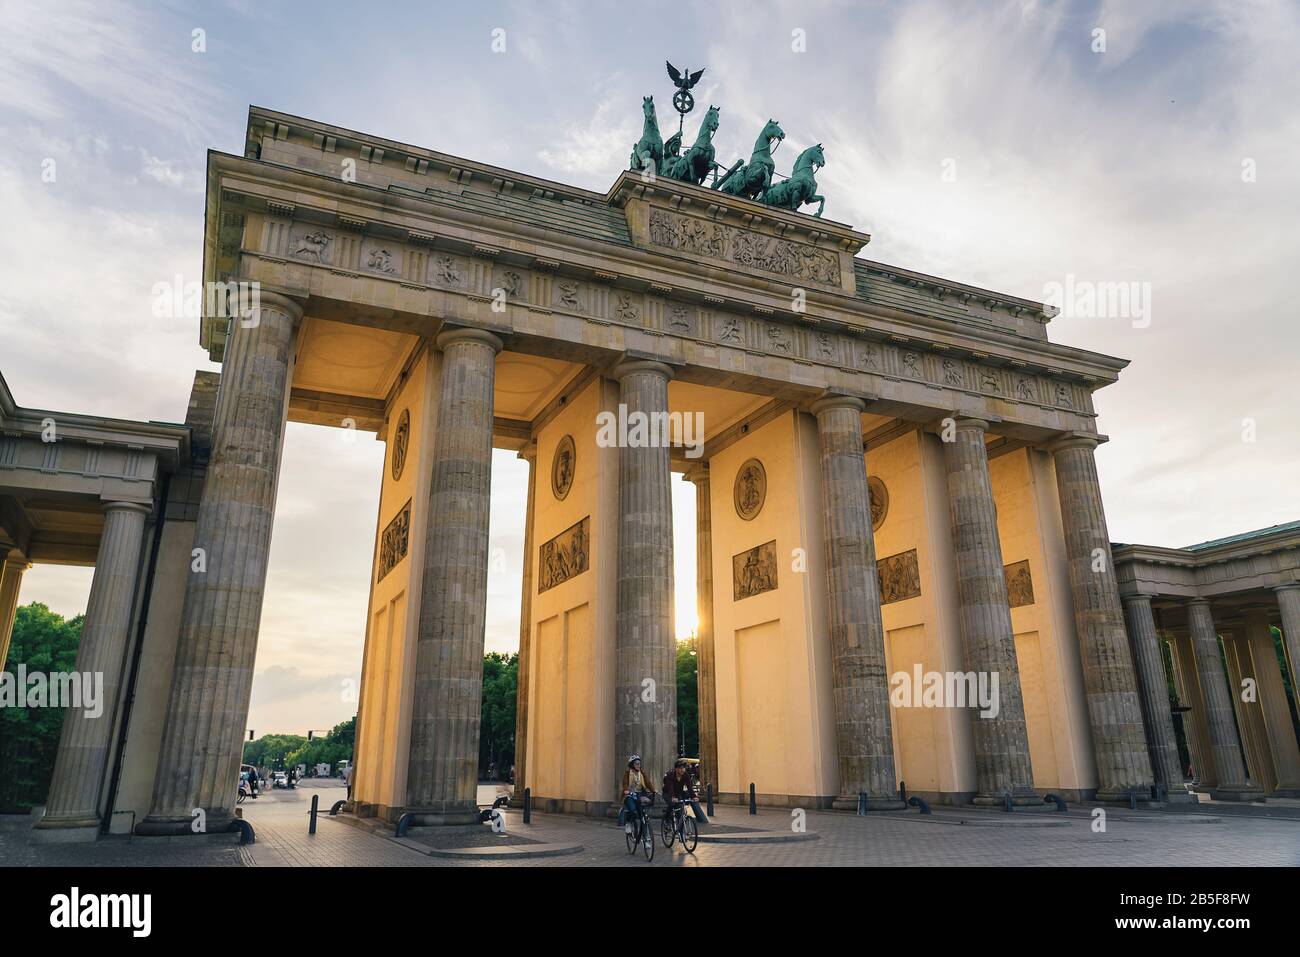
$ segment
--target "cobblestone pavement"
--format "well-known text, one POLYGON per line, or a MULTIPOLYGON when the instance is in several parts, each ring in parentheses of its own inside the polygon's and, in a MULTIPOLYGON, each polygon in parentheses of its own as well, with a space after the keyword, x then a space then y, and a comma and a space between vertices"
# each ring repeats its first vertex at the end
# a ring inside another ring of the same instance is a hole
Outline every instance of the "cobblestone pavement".
MULTIPOLYGON (((1066 814, 1044 813, 1007 815, 994 811, 963 811, 939 808, 928 818, 915 813, 880 813, 865 817, 817 811, 806 813, 807 831, 818 834, 818 840, 768 844, 700 844, 693 856, 658 844, 653 862, 627 854, 622 833, 614 822, 534 813, 532 825, 524 826, 519 811, 506 812, 507 830, 547 843, 584 845, 580 854, 524 860, 452 860, 432 857, 393 842, 386 834, 327 816, 330 805, 344 795, 341 787, 330 782, 306 782, 300 790, 272 792, 244 805, 246 817, 256 829, 257 843, 248 849, 225 845, 185 846, 112 838, 90 846, 29 846, 25 829, 0 833, 0 866, 87 866, 132 864, 146 866, 602 866, 661 867, 749 865, 754 866, 1006 866, 1300 866, 1300 820, 1227 814, 1107 810, 1105 833, 1094 832, 1090 808, 1077 808, 1066 814), (307 813, 312 793, 319 794, 321 811, 316 835, 309 835, 307 813)), ((720 824, 790 834, 791 812, 764 808, 753 818, 743 808, 719 807, 715 818, 720 824)), ((490 804, 498 789, 480 788, 479 803, 490 804)))

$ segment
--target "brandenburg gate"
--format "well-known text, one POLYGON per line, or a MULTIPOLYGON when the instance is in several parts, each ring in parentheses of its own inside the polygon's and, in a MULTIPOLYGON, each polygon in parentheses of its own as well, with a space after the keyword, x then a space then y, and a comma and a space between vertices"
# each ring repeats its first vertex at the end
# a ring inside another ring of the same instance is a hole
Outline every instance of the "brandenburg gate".
MULTIPOLYGON (((1046 793, 1107 802, 1186 794, 1166 762, 1153 770, 1148 727, 1170 741, 1168 709, 1145 709, 1139 687, 1164 683, 1157 657, 1131 653, 1094 459, 1100 435, 1092 395, 1116 380, 1126 361, 1051 342, 1045 305, 865 259, 869 235, 751 190, 762 151, 785 135, 773 120, 729 188, 660 173, 672 158, 641 145, 605 194, 254 107, 243 155, 209 153, 203 279, 258 289, 257 306, 245 316, 204 318, 200 343, 222 367, 197 508, 180 525, 202 562, 160 564, 153 592, 159 626, 177 637, 168 691, 128 740, 127 782, 138 796, 138 834, 192 834, 198 810, 213 831, 233 816, 286 421, 373 430, 386 445, 365 638, 353 798, 358 813, 429 824, 474 822, 487 582, 492 450, 513 449, 530 464, 521 624, 516 783, 543 809, 599 814, 617 803, 619 774, 631 752, 656 776, 677 756, 671 481, 692 481, 697 502, 699 709, 702 773, 721 798, 790 806, 900 808, 899 787, 947 804, 1038 806, 1046 793), (896 675, 931 688, 930 675, 993 678, 993 708, 894 700, 896 675), (674 442, 636 440, 659 429, 674 442)), ((191 408, 212 407, 211 381, 202 377, 191 408)))

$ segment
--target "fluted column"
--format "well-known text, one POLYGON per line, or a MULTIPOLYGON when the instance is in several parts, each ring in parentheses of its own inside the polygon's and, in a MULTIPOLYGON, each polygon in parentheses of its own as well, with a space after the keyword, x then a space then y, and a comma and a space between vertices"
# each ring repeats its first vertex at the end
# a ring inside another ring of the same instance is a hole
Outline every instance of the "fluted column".
POLYGON ((1292 689, 1300 689, 1300 584, 1289 584, 1275 588, 1281 617, 1281 628, 1286 656, 1290 670, 1292 689))
POLYGON ((835 808, 856 809, 861 792, 873 808, 898 808, 888 697, 888 683, 878 581, 860 417, 865 403, 854 397, 832 396, 818 400, 811 408, 818 422, 828 589, 828 618, 840 786, 835 808))
POLYGON ((1099 781, 1097 801, 1127 801, 1131 792, 1136 792, 1140 801, 1148 798, 1154 779, 1147 748, 1136 678, 1127 640, 1094 456, 1097 439, 1078 435, 1052 445, 1054 457, 1071 590, 1099 781))
POLYGON ((717 743, 716 680, 713 616, 713 588, 710 472, 706 462, 690 467, 684 477, 696 486, 697 544, 697 700, 701 783, 712 783, 717 790, 718 751, 717 743))
MULTIPOLYGON (((617 557, 616 670, 616 771, 621 776, 628 754, 639 753, 650 776, 662 774, 675 758, 677 741, 675 651, 673 619, 673 545, 669 448, 664 442, 621 445, 619 452, 619 531, 617 557)), ((653 417, 668 412, 668 385, 672 370, 659 362, 631 360, 619 364, 611 374, 620 383, 620 403, 625 407, 629 425, 642 415, 653 417)))
POLYGON ((294 300, 262 290, 258 309, 249 319, 232 318, 214 419, 212 448, 195 529, 194 548, 183 607, 176 659, 150 813, 136 830, 145 836, 223 831, 232 820, 256 654, 291 377, 295 331, 303 310, 294 300))
POLYGON ((517 456, 529 465, 529 476, 527 492, 522 579, 516 710, 514 798, 516 804, 521 804, 526 783, 526 769, 528 738, 528 713, 530 698, 530 664, 534 559, 533 555, 537 474, 537 445, 531 441, 517 456))
POLYGON ((1124 607, 1142 701, 1155 781, 1164 787, 1167 801, 1179 802, 1191 799, 1182 774, 1169 701, 1167 678, 1150 598, 1142 594, 1123 598, 1124 607))
POLYGON ((1260 787, 1248 783, 1242 752, 1242 748, 1231 699, 1231 690, 1220 653, 1218 636, 1208 601, 1198 598, 1187 605, 1188 623, 1204 706, 1204 714, 1216 772, 1217 785, 1210 791, 1213 798, 1220 800, 1250 800, 1260 795, 1260 787))
POLYGON ((30 565, 25 559, 16 557, 11 552, 3 556, 0 562, 0 670, 4 669, 7 659, 16 613, 23 574, 30 565))
POLYGON ((961 629, 966 669, 997 678, 997 713, 990 718, 978 713, 972 719, 977 777, 976 805, 1001 806, 1009 793, 1015 805, 1042 805, 1034 790, 1026 722, 1008 596, 985 442, 986 423, 979 419, 956 419, 953 440, 942 442, 955 553, 961 629))
POLYGON ((95 710, 67 707, 44 816, 36 825, 32 839, 94 840, 100 828, 100 800, 111 744, 141 556, 146 519, 151 510, 146 504, 110 501, 105 507, 105 519, 77 654, 76 672, 89 677, 101 689, 95 710))
POLYGON ((1268 609, 1255 607, 1245 611, 1245 637, 1254 667, 1258 699, 1265 726, 1267 741, 1277 778, 1277 782, 1272 793, 1273 797, 1300 797, 1300 752, 1268 619, 1268 609))
POLYGON ((463 824, 477 821, 476 795, 486 609, 495 358, 503 342, 487 331, 464 329, 440 333, 436 344, 443 354, 440 395, 433 443, 428 528, 424 557, 407 785, 407 808, 421 825, 463 824))

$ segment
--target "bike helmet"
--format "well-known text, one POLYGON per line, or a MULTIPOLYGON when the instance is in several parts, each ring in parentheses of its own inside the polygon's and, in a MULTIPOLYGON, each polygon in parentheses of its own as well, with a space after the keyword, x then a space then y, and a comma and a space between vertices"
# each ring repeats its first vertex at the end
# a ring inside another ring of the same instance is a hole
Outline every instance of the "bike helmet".
POLYGON ((628 757, 627 766, 630 768, 633 764, 642 760, 640 755, 634 754, 628 757))

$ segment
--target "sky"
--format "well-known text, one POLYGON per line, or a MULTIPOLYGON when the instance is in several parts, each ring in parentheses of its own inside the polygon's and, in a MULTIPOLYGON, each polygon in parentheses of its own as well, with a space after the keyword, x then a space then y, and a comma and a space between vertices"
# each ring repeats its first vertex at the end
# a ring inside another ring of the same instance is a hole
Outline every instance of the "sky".
MULTIPOLYGON (((763 122, 775 117, 789 136, 776 158, 781 173, 804 146, 822 142, 828 165, 817 175, 828 217, 871 233, 868 258, 1041 301, 1053 284, 1129 283, 1144 294, 1142 314, 1095 318, 1073 309, 1048 325, 1051 340, 1132 360, 1118 382, 1095 395, 1105 444, 1096 453, 1112 540, 1178 546, 1298 519, 1300 321, 1291 284, 1300 261, 1300 69, 1300 6, 1287 0, 771 3, 719 1, 644 14, 626 3, 150 3, 0 0, 0 366, 20 406, 179 422, 195 369, 210 369, 193 316, 157 314, 154 284, 200 278, 206 150, 241 154, 250 103, 604 192, 617 176, 641 130, 640 96, 654 94, 663 119, 673 90, 663 64, 706 70, 695 99, 720 107, 719 159, 746 157, 763 122)), ((256 733, 327 728, 356 710, 347 690, 359 676, 383 447, 368 434, 291 424, 286 440, 250 718, 256 733)), ((526 467, 509 452, 494 456, 487 648, 516 648, 526 467)), ((694 608, 693 487, 675 482, 678 631, 689 632, 694 608)), ((84 611, 90 570, 35 566, 20 595, 69 615, 84 611)))

